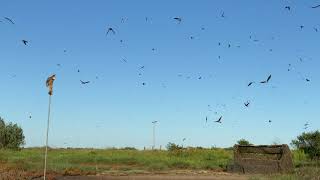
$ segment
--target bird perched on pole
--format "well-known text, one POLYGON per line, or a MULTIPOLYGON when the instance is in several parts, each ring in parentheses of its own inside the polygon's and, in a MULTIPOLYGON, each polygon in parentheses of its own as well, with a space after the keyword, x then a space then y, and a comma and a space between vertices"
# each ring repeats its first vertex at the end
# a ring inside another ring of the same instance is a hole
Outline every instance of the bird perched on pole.
POLYGON ((56 77, 56 76, 54 73, 53 75, 47 78, 46 85, 49 89, 48 95, 49 93, 50 97, 53 93, 53 83, 56 77))

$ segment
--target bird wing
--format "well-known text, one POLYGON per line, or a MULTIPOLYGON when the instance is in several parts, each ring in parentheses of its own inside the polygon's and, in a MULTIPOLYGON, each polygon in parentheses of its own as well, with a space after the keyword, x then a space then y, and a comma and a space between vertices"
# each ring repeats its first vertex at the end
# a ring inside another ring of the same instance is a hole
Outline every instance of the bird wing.
POLYGON ((14 20, 9 19, 11 18, 5 17, 4 18, 13 24, 16 24, 12 21, 14 20))
POLYGON ((314 6, 311 8, 316 8, 320 7, 320 5, 316 5, 318 6, 314 6))
POLYGON ((51 77, 47 78, 46 83, 46 87, 49 87, 50 78, 51 77))

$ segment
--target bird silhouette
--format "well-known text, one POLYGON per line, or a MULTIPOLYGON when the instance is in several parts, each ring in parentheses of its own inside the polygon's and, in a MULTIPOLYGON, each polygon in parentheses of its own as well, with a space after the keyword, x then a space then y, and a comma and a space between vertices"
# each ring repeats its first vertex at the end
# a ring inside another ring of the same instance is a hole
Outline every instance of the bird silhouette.
POLYGON ((314 29, 317 33, 318 32, 318 28, 314 27, 314 29))
POLYGON ((249 82, 248 86, 247 84, 248 87, 252 85, 254 82, 249 82))
POLYGON ((315 5, 317 6, 313 6, 312 8, 316 8, 320 7, 320 5, 315 5))
POLYGON ((224 18, 225 18, 225 14, 226 13, 222 12, 221 17, 224 18))
POLYGON ((23 44, 26 45, 28 44, 28 41, 26 40, 22 40, 23 44))
POLYGON ((271 123, 273 121, 269 120, 268 122, 271 123))
POLYGON ((122 58, 122 61, 126 63, 127 63, 127 60, 124 58, 122 58))
POLYGON ((250 103, 248 100, 247 102, 243 104, 247 107, 249 107, 250 103))
POLYGON ((81 84, 84 84, 82 85, 90 83, 90 81, 84 81, 80 80, 81 84))
POLYGON ((182 141, 185 141, 187 139, 185 138, 184 137, 182 141))
POLYGON ((143 82, 142 85, 145 86, 146 84, 147 83, 143 82))
POLYGON ((288 9, 290 12, 291 8, 290 6, 286 6, 285 9, 288 9))
POLYGON ((310 79, 306 78, 305 80, 308 82, 310 82, 310 79))
POLYGON ((178 17, 176 17, 172 19, 176 20, 179 24, 182 22, 182 18, 178 17))
POLYGON ((271 78, 271 75, 269 75, 267 79, 267 80, 259 82, 263 84, 264 84, 269 82, 271 78))
POLYGON ((303 29, 305 27, 302 25, 300 25, 300 29, 303 29))
POLYGON ((113 32, 111 33, 116 34, 115 30, 113 28, 109 27, 106 34, 107 35, 110 33, 108 32, 113 32))
POLYGON ((207 124, 208 119, 207 115, 205 119, 206 121, 207 124))
POLYGON ((216 121, 214 122, 218 123, 222 123, 221 120, 222 120, 222 116, 220 116, 220 118, 216 121))
POLYGON ((152 121, 153 124, 157 123, 159 121, 152 121))
POLYGON ((4 17, 4 19, 5 19, 11 23, 11 24, 15 24, 13 20, 7 17, 4 17))

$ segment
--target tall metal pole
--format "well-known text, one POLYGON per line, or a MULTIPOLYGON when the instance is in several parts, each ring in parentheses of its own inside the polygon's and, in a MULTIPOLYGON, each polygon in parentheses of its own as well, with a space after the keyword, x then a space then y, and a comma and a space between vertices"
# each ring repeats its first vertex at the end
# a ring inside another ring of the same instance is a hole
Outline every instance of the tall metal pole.
POLYGON ((51 106, 51 95, 49 95, 49 102, 48 113, 47 126, 46 137, 46 141, 45 154, 44 169, 44 180, 46 180, 46 176, 47 164, 47 157, 48 147, 48 143, 49 127, 50 120, 51 106))
POLYGON ((153 143, 152 150, 155 149, 155 133, 156 123, 159 121, 154 121, 152 122, 153 126, 153 143))
POLYGON ((156 123, 153 123, 153 145, 152 149, 156 148, 155 147, 155 129, 156 123))

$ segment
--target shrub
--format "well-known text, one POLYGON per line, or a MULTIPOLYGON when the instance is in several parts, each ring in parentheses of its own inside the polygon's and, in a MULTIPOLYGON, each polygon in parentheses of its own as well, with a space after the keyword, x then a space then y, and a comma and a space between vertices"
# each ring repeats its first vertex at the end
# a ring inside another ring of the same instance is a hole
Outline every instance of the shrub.
POLYGON ((313 132, 303 133, 296 138, 298 139, 292 140, 292 143, 291 143, 296 149, 304 151, 311 159, 320 159, 320 133, 319 131, 315 131, 313 132))
POLYGON ((22 128, 17 125, 12 123, 6 124, 4 120, 0 116, 0 149, 6 148, 7 149, 18 149, 23 145, 25 144, 25 140, 24 142, 25 137, 24 137, 22 128))
POLYGON ((166 147, 168 151, 173 151, 182 150, 183 148, 183 147, 178 145, 174 143, 169 142, 166 147))
POLYGON ((239 139, 241 140, 237 141, 237 144, 240 145, 252 145, 250 142, 244 139, 239 139))

